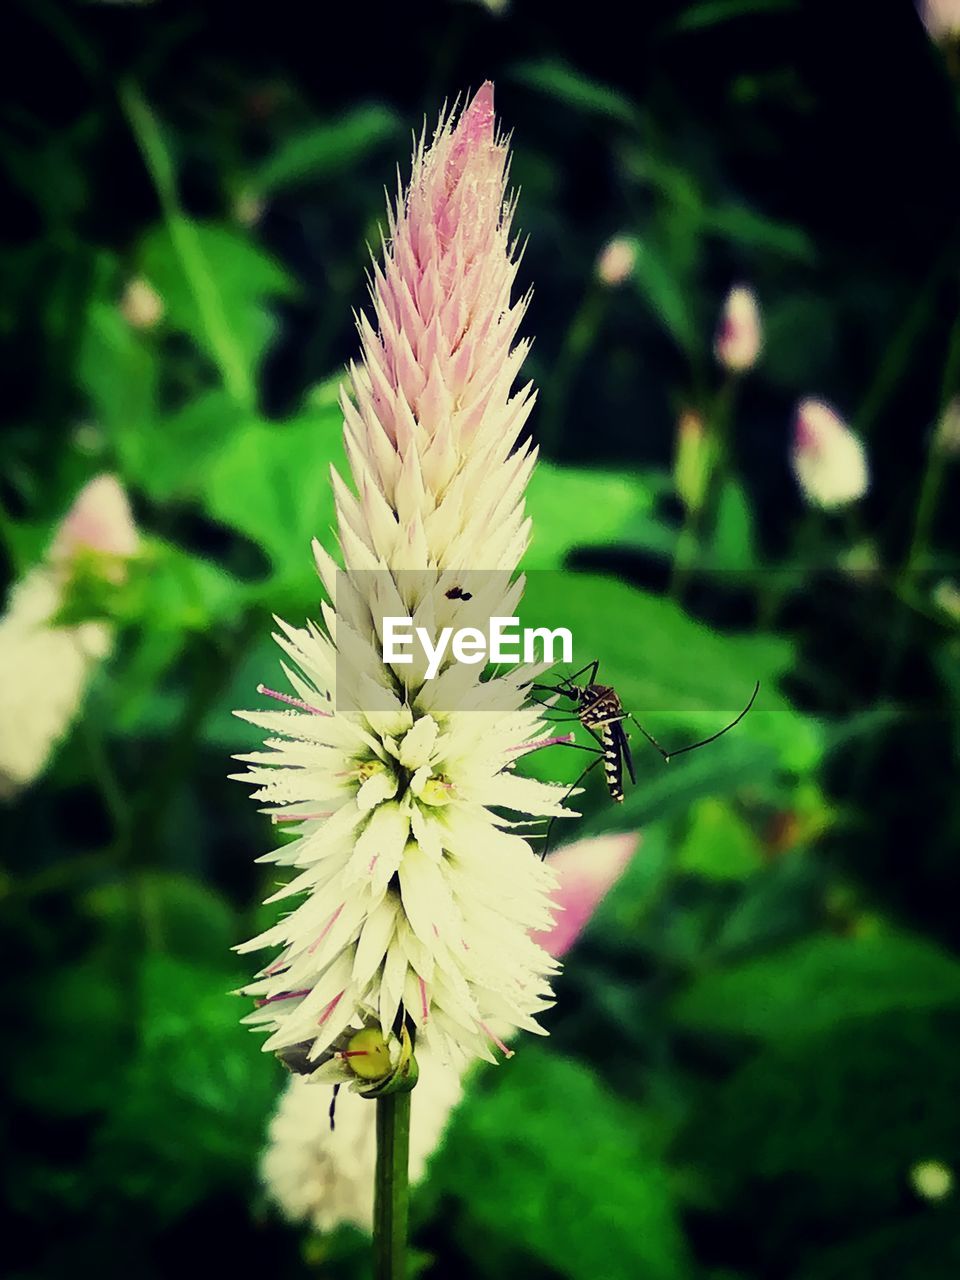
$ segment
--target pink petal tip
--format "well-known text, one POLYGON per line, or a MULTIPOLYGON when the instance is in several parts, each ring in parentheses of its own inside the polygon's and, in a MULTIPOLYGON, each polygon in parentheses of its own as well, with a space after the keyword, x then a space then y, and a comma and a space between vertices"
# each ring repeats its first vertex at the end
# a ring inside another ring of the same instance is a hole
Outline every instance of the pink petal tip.
POLYGON ((550 859, 550 865, 558 875, 559 885, 552 898, 560 909, 557 920, 552 929, 530 934, 534 941, 555 958, 559 958, 569 951, 585 928, 603 898, 621 876, 639 844, 640 836, 636 832, 583 839, 567 846, 550 859))
POLYGON ((490 81, 486 81, 477 92, 462 114, 458 127, 458 132, 463 141, 469 144, 494 141, 494 84, 490 81))

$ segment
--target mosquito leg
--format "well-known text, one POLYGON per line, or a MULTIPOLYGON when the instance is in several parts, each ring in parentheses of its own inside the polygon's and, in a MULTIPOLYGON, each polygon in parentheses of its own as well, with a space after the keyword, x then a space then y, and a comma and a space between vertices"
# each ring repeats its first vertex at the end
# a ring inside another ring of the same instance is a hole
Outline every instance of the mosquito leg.
POLYGON ((678 753, 669 752, 660 745, 657 741, 640 723, 632 713, 629 717, 639 730, 643 736, 661 755, 666 762, 669 762, 672 755, 678 753))
POLYGON ((758 680, 748 702, 735 719, 715 733, 699 741, 670 752, 666 750, 648 733, 634 716, 630 717, 644 736, 660 753, 667 762, 673 757, 709 744, 717 740, 742 721, 752 707, 760 687, 758 680))
MULTIPOLYGON (((561 806, 579 786, 590 772, 603 759, 603 752, 595 752, 595 758, 581 773, 565 794, 561 802, 561 806)), ((541 860, 545 859, 549 848, 552 829, 559 815, 553 815, 548 823, 544 837, 544 847, 541 854, 541 860)), ((593 752, 593 749, 575 744, 567 744, 582 750, 593 752)))
POLYGON ((335 1113, 338 1093, 341 1087, 340 1082, 333 1085, 333 1092, 329 1110, 329 1120, 331 1133, 335 1130, 335 1113))
POLYGON ((588 685, 595 683, 597 673, 599 666, 599 658, 588 663, 578 671, 569 676, 563 678, 565 683, 572 683, 589 671, 590 675, 584 683, 588 685))

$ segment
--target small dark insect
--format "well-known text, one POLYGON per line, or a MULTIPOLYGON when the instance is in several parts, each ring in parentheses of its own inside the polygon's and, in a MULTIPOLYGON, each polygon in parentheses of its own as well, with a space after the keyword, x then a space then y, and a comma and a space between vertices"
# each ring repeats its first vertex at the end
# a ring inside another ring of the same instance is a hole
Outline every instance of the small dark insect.
POLYGON ((447 590, 445 594, 447 599, 468 601, 472 599, 472 593, 464 591, 460 586, 454 586, 447 590))
POLYGON ((335 1114, 338 1095, 341 1087, 341 1083, 336 1083, 333 1087, 331 1103, 329 1109, 329 1122, 331 1132, 335 1131, 335 1114))
MULTIPOLYGON (((658 751, 666 763, 674 756, 699 748, 716 740, 740 722, 751 709, 760 687, 758 681, 747 704, 734 720, 717 732, 704 739, 671 752, 664 749, 631 713, 627 712, 614 688, 596 683, 599 664, 598 658, 573 674, 558 681, 556 685, 532 684, 530 690, 569 698, 574 704, 570 718, 578 721, 598 742, 599 750, 573 743, 567 745, 593 754, 596 758, 584 769, 567 793, 568 797, 597 764, 603 761, 606 785, 612 800, 617 803, 624 802, 623 769, 625 764, 632 783, 637 783, 628 737, 623 727, 624 720, 630 719, 649 743, 658 751), (577 679, 589 672, 584 684, 576 684, 577 679)), ((555 817, 546 829, 543 858, 549 847, 549 840, 555 817)))
POLYGON ((317 1068, 318 1064, 316 1060, 309 1060, 308 1055, 314 1043, 311 1039, 304 1042, 277 1050, 275 1056, 291 1073, 303 1075, 311 1075, 317 1068))
MULTIPOLYGON (((320 1062, 307 1058, 314 1042, 309 1040, 276 1051, 276 1056, 283 1065, 294 1074, 310 1076, 317 1068, 320 1062)), ((337 1098, 341 1085, 338 1083, 333 1086, 333 1092, 329 1110, 329 1119, 331 1132, 335 1130, 335 1114, 337 1098)))

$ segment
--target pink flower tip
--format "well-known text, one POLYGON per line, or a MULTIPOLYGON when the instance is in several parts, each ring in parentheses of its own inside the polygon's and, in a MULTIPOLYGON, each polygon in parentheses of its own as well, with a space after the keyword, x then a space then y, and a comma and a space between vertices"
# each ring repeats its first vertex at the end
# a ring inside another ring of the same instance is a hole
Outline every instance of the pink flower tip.
POLYGON ((552 900, 559 909, 557 921, 550 930, 531 933, 532 939, 554 957, 559 958, 572 948, 606 894, 619 879, 640 843, 640 834, 626 833, 584 839, 566 846, 550 859, 550 865, 558 875, 559 883, 552 900))
POLYGON ((598 257, 595 269, 599 280, 607 286, 615 287, 625 282, 633 273, 636 263, 636 243, 628 237, 619 236, 608 241, 598 257))
POLYGON ((798 405, 794 426, 792 450, 792 466, 805 498, 812 504, 828 510, 846 505, 863 497, 869 486, 869 467, 866 451, 862 443, 838 414, 825 402, 808 397, 798 405))
POLYGON ((458 125, 458 132, 466 143, 494 142, 494 83, 488 80, 480 88, 464 111, 458 125))
POLYGON ((51 558, 56 561, 70 561, 79 551, 88 550, 115 557, 128 558, 136 555, 139 549, 139 538, 125 490, 114 475, 102 474, 90 480, 81 490, 57 530, 51 549, 51 558))
POLYGON ((739 285, 730 290, 725 301, 714 345, 715 356, 719 363, 731 372, 744 372, 753 367, 757 360, 762 346, 762 328, 759 306, 755 294, 747 286, 739 285))
POLYGON ((937 42, 945 42, 960 36, 960 0, 920 0, 919 6, 921 17, 931 38, 937 42))

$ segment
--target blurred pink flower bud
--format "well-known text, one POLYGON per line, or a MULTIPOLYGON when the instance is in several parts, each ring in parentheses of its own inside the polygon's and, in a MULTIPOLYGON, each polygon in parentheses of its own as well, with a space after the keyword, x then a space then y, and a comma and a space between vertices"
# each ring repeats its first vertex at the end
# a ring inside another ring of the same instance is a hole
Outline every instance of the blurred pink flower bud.
POLYGON ((960 36, 960 0, 920 0, 920 14, 929 35, 936 42, 946 41, 960 36))
POLYGON ((635 832, 582 839, 565 847, 549 860, 550 867, 558 876, 558 887, 551 896, 554 903, 559 909, 557 921, 550 930, 531 933, 532 939, 557 959, 562 957, 575 943, 604 897, 621 876, 639 844, 640 836, 635 832))
POLYGON ((624 237, 615 237, 609 241, 599 255, 596 266, 596 272, 600 281, 609 286, 616 286, 625 282, 632 274, 636 260, 636 249, 632 240, 624 237))
POLYGON ((78 554, 88 551, 102 558, 93 565, 95 575, 112 585, 122 580, 125 570, 123 559, 137 552, 138 538, 124 491, 113 476, 101 475, 84 486, 59 526, 46 559, 32 568, 11 590, 6 610, 0 618, 0 798, 9 799, 43 772, 58 743, 65 737, 80 709, 87 688, 98 666, 111 654, 114 630, 108 622, 94 619, 76 623, 58 623, 56 619, 71 591, 78 554))
POLYGON ((674 479, 677 491, 688 511, 699 512, 705 498, 713 460, 713 448, 702 418, 698 412, 688 409, 682 413, 678 422, 674 468, 674 479))
POLYGON ((869 485, 869 468, 864 446, 847 425, 826 403, 815 399, 806 399, 797 407, 792 450, 792 463, 797 480, 809 503, 827 509, 836 508, 858 500, 866 493, 869 485))
POLYGON ((762 343, 761 317, 756 297, 752 290, 744 286, 737 286, 730 290, 724 305, 714 345, 716 360, 730 372, 743 372, 753 367, 759 355, 762 343))
POLYGON ((129 280, 119 305, 121 314, 132 327, 139 329, 150 329, 158 323, 164 312, 164 305, 161 297, 149 282, 140 276, 129 280))
POLYGON ((233 211, 235 219, 243 226, 247 228, 253 228, 260 222, 264 214, 265 206, 263 198, 250 188, 240 192, 234 203, 233 211))
POLYGON ((103 473, 88 482, 80 492, 58 528, 48 558, 58 564, 71 561, 78 553, 86 550, 123 560, 136 555, 139 548, 139 538, 125 491, 115 476, 103 473))
POLYGON ((960 586, 955 582, 949 579, 943 579, 937 584, 932 594, 933 603, 955 622, 960 622, 960 586))

